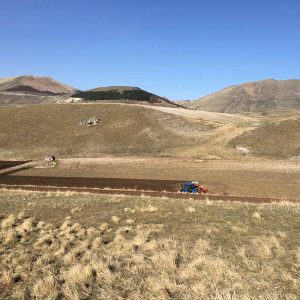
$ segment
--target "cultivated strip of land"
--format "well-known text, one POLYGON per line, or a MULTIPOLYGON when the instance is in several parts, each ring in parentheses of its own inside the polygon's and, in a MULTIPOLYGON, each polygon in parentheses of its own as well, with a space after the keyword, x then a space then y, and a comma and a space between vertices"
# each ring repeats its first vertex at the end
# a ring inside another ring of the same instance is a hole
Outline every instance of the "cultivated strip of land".
POLYGON ((21 161, 1 161, 0 164, 0 175, 12 173, 23 170, 31 168, 35 166, 36 166, 37 163, 32 161, 27 162, 21 161))

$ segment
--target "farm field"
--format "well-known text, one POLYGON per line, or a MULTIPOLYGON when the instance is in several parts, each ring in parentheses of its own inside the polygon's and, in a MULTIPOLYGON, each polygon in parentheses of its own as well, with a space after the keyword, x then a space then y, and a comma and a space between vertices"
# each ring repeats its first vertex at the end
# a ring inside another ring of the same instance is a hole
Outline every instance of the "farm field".
POLYGON ((273 204, 248 204, 219 202, 170 199, 163 198, 102 195, 93 195, 86 193, 44 193, 0 190, 0 212, 1 216, 0 239, 1 299, 23 298, 48 299, 80 299, 84 298, 101 299, 253 299, 299 299, 300 233, 300 205, 284 202, 273 204))
MULTIPOLYGON (((60 159, 56 168, 32 168, 14 173, 13 176, 22 176, 22 183, 26 182, 26 176, 57 177, 74 177, 73 186, 75 185, 76 177, 88 182, 90 177, 96 186, 98 177, 100 187, 121 188, 120 183, 115 179, 120 179, 120 182, 134 179, 145 180, 144 185, 139 189, 149 190, 168 191, 175 192, 180 186, 180 182, 191 180, 201 182, 209 188, 210 194, 243 196, 250 197, 264 197, 286 199, 296 199, 300 200, 300 162, 297 160, 284 160, 242 159, 234 161, 232 160, 204 160, 189 158, 164 158, 142 157, 110 157, 112 156, 94 159, 84 158, 60 159), (156 185, 151 187, 151 180, 157 181, 156 185), (167 184, 164 180, 171 181, 167 184), (106 185, 100 182, 106 182, 106 185)), ((133 181, 131 186, 125 183, 124 188, 132 188, 133 181)))

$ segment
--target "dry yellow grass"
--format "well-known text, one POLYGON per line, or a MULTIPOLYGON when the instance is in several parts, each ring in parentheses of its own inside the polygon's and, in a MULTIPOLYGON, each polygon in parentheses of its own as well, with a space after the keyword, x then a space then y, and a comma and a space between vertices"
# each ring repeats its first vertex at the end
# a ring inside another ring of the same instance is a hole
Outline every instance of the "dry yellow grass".
POLYGON ((2 216, 0 230, 0 298, 5 299, 189 299, 300 299, 300 284, 299 273, 300 267, 299 204, 259 205, 201 202, 143 197, 104 196, 84 194, 43 193, 0 191, 0 212, 2 216), (81 209, 69 217, 70 210, 75 207, 81 209), (35 204, 28 207, 27 202, 35 204), (252 217, 258 213, 260 218, 252 217))
POLYGON ((238 146, 243 145, 251 150, 255 154, 259 156, 273 157, 282 158, 290 158, 299 159, 300 155, 299 143, 300 133, 300 124, 299 111, 298 116, 287 120, 272 122, 245 133, 235 138, 230 141, 230 145, 234 146, 238 146))
MULTIPOLYGON (((65 104, 57 105, 47 104, 22 106, 22 109, 14 106, 2 107, 0 111, 0 130, 1 134, 0 139, 1 148, 0 155, 3 159, 14 158, 39 159, 50 153, 54 153, 61 157, 96 157, 106 154, 137 155, 175 155, 194 147, 198 148, 204 147, 200 137, 208 137, 214 134, 222 124, 213 121, 200 118, 197 120, 175 115, 138 105, 112 104, 65 104), (103 121, 97 126, 91 127, 80 126, 79 122, 95 115, 99 115, 103 121), (12 116, 18 120, 18 122, 12 122, 12 116)), ((232 130, 239 125, 233 124, 232 130)))

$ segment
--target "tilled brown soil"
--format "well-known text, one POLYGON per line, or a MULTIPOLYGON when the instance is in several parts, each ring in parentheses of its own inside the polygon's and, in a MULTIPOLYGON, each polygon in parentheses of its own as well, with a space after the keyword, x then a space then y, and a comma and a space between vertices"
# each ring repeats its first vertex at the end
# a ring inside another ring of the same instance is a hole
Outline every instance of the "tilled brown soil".
MULTIPOLYGON (((0 171, 2 169, 3 174, 0 173, 0 188, 29 190, 38 191, 64 191, 85 192, 101 194, 146 195, 156 197, 182 198, 205 199, 204 195, 194 194, 184 194, 179 192, 181 188, 182 180, 146 179, 119 178, 87 177, 65 176, 22 176, 19 171, 14 169, 23 163, 25 168, 32 168, 33 165, 24 164, 23 161, 0 161, 0 171), (7 172, 4 171, 7 167, 7 172)), ((257 202, 266 203, 280 201, 285 201, 300 202, 299 197, 282 197, 268 193, 261 195, 257 193, 251 194, 245 194, 247 185, 254 187, 249 180, 243 180, 248 183, 243 185, 242 193, 236 192, 228 193, 229 188, 225 185, 230 183, 232 188, 232 183, 234 178, 228 183, 224 175, 228 177, 231 173, 227 170, 225 174, 221 172, 220 179, 215 172, 212 179, 207 178, 205 182, 209 183, 210 194, 207 195, 210 200, 236 201, 245 202, 257 202)), ((274 187, 275 174, 271 173, 268 178, 265 173, 263 177, 258 177, 259 181, 263 182, 267 190, 274 187)), ((290 183, 290 178, 285 173, 284 180, 290 183)), ((257 177, 253 175, 249 177, 252 181, 257 177)), ((291 180, 296 182, 297 178, 293 175, 291 180)), ((254 186, 259 192, 261 188, 256 185, 254 186)), ((204 172, 208 176, 209 172, 204 172)), ((280 178, 284 179, 281 174, 280 178)), ((294 184, 290 188, 294 188, 294 184)))
POLYGON ((0 176, 0 184, 11 185, 21 185, 62 187, 79 188, 118 189, 126 189, 144 191, 152 191, 161 192, 165 191, 172 192, 176 192, 180 190, 181 185, 182 181, 168 180, 156 180, 134 179, 101 178, 61 177, 51 177, 29 176, 0 176))
MULTIPOLYGON (((208 198, 210 200, 234 201, 243 202, 264 203, 279 202, 287 199, 273 198, 251 197, 232 195, 226 195, 206 194, 208 195, 180 193, 181 181, 163 180, 122 179, 111 178, 90 178, 68 177, 48 177, 26 176, 4 176, 0 176, 0 188, 13 189, 17 189, 33 191, 62 191, 85 192, 99 194, 111 194, 134 195, 145 195, 155 197, 178 198, 182 199, 187 198, 202 200, 208 198)), ((299 202, 297 199, 290 199, 287 201, 295 202, 299 202)))
MULTIPOLYGON (((155 180, 188 181, 198 181, 202 184, 208 187, 210 193, 221 195, 236 195, 248 197, 289 199, 298 199, 300 202, 300 161, 282 161, 247 159, 239 161, 227 160, 212 160, 208 161, 202 160, 182 158, 148 157, 101 157, 103 158, 75 159, 58 160, 58 165, 54 168, 33 168, 22 171, 18 171, 10 175, 20 176, 63 177, 74 177, 97 178, 114 178, 155 180)), ((165 189, 169 189, 167 185, 165 189)))
POLYGON ((0 161, 0 170, 13 167, 23 164, 29 161, 0 161))

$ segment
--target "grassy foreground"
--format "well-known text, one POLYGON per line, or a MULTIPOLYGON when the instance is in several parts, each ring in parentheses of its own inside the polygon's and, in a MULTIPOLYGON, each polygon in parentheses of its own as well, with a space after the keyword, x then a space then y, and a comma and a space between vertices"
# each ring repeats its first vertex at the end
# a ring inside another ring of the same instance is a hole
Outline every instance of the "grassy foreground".
POLYGON ((300 205, 288 203, 257 205, 204 201, 181 200, 158 198, 113 196, 65 193, 38 193, 1 190, 0 197, 1 226, 0 231, 0 299, 299 299, 300 295, 300 205))

